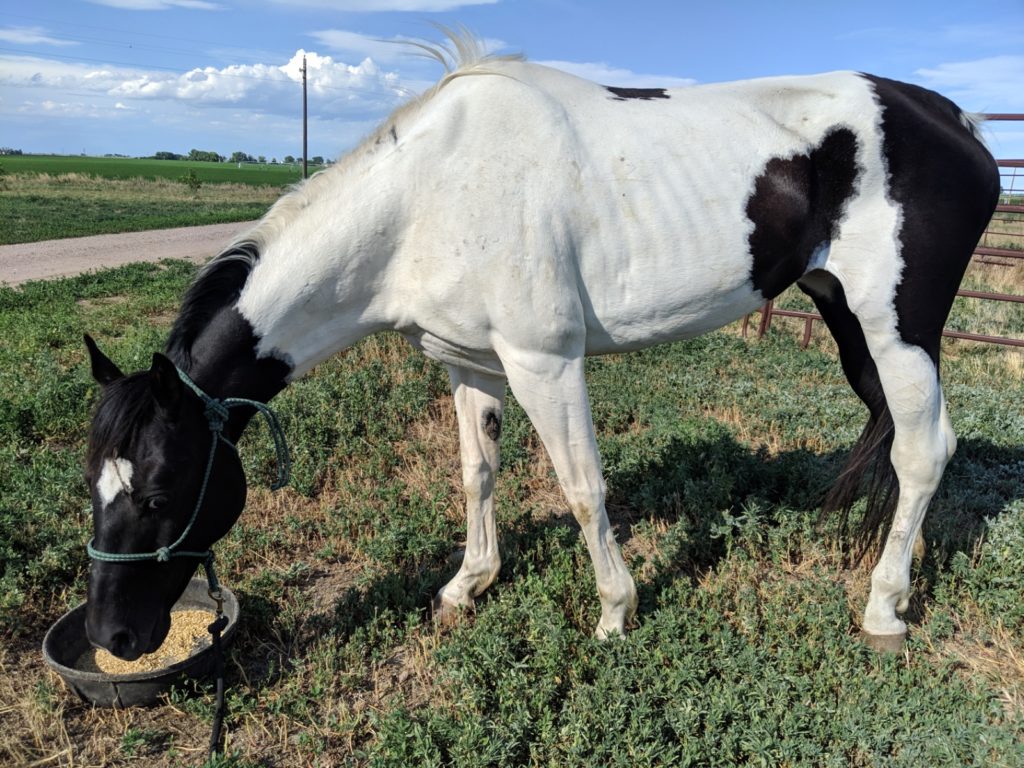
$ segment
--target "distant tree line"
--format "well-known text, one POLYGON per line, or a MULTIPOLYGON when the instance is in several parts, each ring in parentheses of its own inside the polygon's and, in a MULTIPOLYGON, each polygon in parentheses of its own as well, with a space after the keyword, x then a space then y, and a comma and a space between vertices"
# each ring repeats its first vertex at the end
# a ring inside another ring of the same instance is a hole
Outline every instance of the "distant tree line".
MULTIPOLYGON (((150 159, 165 160, 181 160, 215 162, 246 163, 267 163, 266 156, 260 155, 255 157, 243 151, 233 152, 229 159, 212 151, 206 151, 193 149, 186 155, 165 151, 156 152, 150 159)), ((314 156, 308 160, 312 165, 324 165, 326 160, 321 156, 314 156)), ((283 162, 289 164, 301 161, 293 156, 286 155, 283 162)), ((271 158, 271 164, 278 164, 277 158, 271 158)), ((0 154, 4 154, 3 150, 0 150, 0 154)), ((12 149, 11 153, 15 153, 12 149)))
POLYGON ((21 155, 23 154, 22 150, 5 147, 0 147, 0 156, 21 155))

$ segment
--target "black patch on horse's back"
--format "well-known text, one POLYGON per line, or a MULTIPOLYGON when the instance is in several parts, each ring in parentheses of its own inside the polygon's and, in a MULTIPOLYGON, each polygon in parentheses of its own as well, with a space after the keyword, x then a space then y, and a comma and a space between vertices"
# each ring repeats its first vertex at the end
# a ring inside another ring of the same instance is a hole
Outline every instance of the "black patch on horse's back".
POLYGON ((622 101, 629 100, 642 100, 647 101, 655 99, 669 99, 670 97, 665 88, 624 88, 609 86, 605 86, 606 90, 613 94, 614 100, 622 101))
POLYGON ((746 204, 746 216, 755 226, 748 239, 752 261, 750 277, 754 287, 767 299, 774 298, 805 273, 814 251, 835 237, 847 202, 854 194, 859 168, 856 158, 857 141, 852 129, 838 126, 829 131, 818 145, 805 154, 772 158, 755 180, 754 189, 746 204))
POLYGON ((177 365, 187 370, 191 369, 191 349, 197 337, 220 311, 234 303, 238 298, 259 256, 256 244, 242 244, 218 256, 203 269, 189 288, 184 297, 179 315, 171 330, 166 347, 167 354, 177 365))
POLYGON ((995 208, 1000 190, 999 171, 990 153, 963 123, 963 113, 951 100, 921 87, 869 75, 862 75, 871 83, 882 114, 883 152, 888 173, 889 197, 903 209, 899 236, 903 273, 895 295, 898 333, 904 342, 922 347, 937 365, 942 331, 956 293, 974 249, 995 208))

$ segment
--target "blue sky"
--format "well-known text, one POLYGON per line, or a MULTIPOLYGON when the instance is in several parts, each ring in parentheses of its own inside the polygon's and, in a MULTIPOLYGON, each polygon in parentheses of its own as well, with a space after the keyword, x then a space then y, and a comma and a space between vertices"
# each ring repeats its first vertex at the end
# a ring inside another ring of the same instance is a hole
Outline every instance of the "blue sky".
MULTIPOLYGON (((309 70, 309 154, 336 157, 353 146, 396 106, 437 79, 440 67, 387 40, 440 38, 429 22, 468 26, 495 50, 520 53, 611 85, 658 86, 843 69, 860 70, 932 87, 971 111, 1024 112, 1024 0, 976 0, 972 2, 832 1, 613 2, 585 0, 40 0, 32 4, 7 5, 0 19, 0 145, 35 152, 148 155, 158 151, 214 150, 226 156, 237 150, 270 158, 301 154, 301 95, 299 65, 305 51, 309 70)), ((1024 124, 989 124, 989 142, 998 157, 1024 157, 1024 124)))

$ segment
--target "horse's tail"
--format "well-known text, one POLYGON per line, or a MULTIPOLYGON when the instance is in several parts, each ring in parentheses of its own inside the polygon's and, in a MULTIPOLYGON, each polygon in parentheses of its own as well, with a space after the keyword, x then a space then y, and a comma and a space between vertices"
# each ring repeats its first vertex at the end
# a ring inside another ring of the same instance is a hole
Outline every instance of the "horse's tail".
POLYGON ((987 148, 988 146, 982 128, 983 124, 988 120, 988 116, 983 113, 966 112, 961 110, 959 113, 959 119, 961 123, 975 139, 977 141, 987 148))
POLYGON ((835 277, 823 270, 806 275, 797 285, 812 298, 837 344, 843 369, 851 386, 870 411, 869 419, 837 479, 825 498, 822 509, 822 519, 834 516, 839 518, 841 538, 845 540, 851 533, 854 543, 851 554, 858 563, 875 542, 887 536, 899 494, 898 480, 890 459, 894 435, 894 426, 875 362, 869 352, 861 325, 848 306, 842 285, 835 277), (857 525, 851 529, 850 520, 854 505, 862 495, 866 497, 866 508, 857 525))
POLYGON ((894 434, 893 420, 886 407, 879 416, 872 414, 852 449, 845 465, 825 498, 822 509, 822 517, 838 516, 842 538, 852 533, 853 543, 852 554, 855 562, 859 562, 875 543, 887 536, 898 498, 899 484, 890 457, 894 434), (862 494, 866 497, 866 507, 857 525, 851 530, 850 515, 855 503, 862 494))

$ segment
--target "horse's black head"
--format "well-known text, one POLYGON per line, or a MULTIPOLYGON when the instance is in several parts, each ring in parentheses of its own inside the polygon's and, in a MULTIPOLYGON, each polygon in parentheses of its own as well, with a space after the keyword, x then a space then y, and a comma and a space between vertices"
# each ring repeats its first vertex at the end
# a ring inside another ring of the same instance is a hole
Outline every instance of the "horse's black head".
MULTIPOLYGON (((87 460, 87 478, 91 491, 94 525, 94 549, 106 553, 131 554, 154 552, 173 543, 186 528, 197 503, 211 448, 211 434, 201 401, 185 387, 169 358, 155 353, 151 369, 126 376, 86 337, 94 377, 104 388, 93 418, 87 460)), ((199 561, 190 557, 173 557, 166 561, 116 562, 93 560, 89 577, 86 633, 92 644, 130 661, 160 646, 170 627, 170 610, 187 585, 199 561)), ((226 533, 241 513, 246 497, 245 477, 236 451, 218 441, 208 486, 194 525, 177 550, 204 551, 226 533)))

